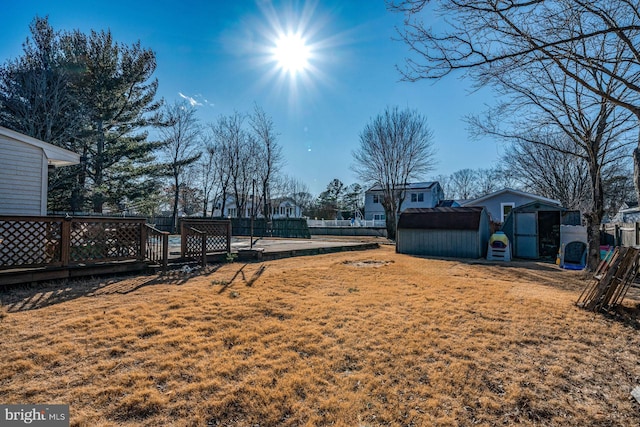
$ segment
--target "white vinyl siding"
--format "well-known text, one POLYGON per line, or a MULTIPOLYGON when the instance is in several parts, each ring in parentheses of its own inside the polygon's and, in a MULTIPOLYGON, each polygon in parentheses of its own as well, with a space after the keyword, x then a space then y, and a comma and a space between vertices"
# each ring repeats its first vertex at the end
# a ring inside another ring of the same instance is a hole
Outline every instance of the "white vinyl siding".
POLYGON ((1 161, 0 174, 0 215, 46 215, 47 166, 43 150, 28 144, 0 136, 0 157, 1 161))

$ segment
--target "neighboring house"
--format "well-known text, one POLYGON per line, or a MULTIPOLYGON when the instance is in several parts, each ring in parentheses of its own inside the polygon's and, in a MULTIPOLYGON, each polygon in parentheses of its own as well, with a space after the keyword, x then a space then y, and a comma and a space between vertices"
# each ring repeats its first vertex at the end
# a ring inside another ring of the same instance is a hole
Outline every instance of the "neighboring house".
POLYGON ((624 202, 616 214, 611 220, 611 222, 625 223, 629 223, 640 222, 640 208, 637 203, 631 202, 624 202))
MULTIPOLYGON (((297 206, 292 198, 285 197, 283 198, 275 198, 271 200, 271 214, 273 219, 290 218, 302 218, 302 210, 300 206, 297 206)), ((214 212, 214 216, 220 216, 228 218, 233 218, 242 217, 247 218, 251 217, 252 211, 252 203, 251 196, 245 205, 245 212, 239 212, 233 196, 229 196, 225 204, 224 212, 220 212, 221 204, 220 202, 214 212)), ((264 207, 261 202, 260 206, 256 206, 256 211, 255 213, 257 218, 264 218, 263 211, 264 207)))
POLYGON ((407 209, 401 213, 398 225, 396 240, 396 249, 398 253, 439 257, 480 258, 486 255, 490 231, 489 216, 483 207, 438 207, 429 209, 407 209))
POLYGON ((559 207, 562 205, 559 201, 540 196, 534 194, 508 188, 506 188, 489 194, 476 199, 463 201, 459 204, 464 207, 486 207, 491 221, 500 224, 504 223, 508 215, 514 208, 534 202, 539 202, 559 207))
POLYGON ((73 152, 0 126, 0 215, 14 215, 43 216, 47 214, 48 169, 52 168, 78 164, 81 156, 73 152))
POLYGON ((272 219, 289 218, 302 218, 302 211, 301 207, 296 205, 295 201, 291 198, 278 198, 276 199, 272 199, 271 203, 272 215, 272 219))
MULTIPOLYGON (((410 208, 432 208, 437 206, 440 201, 444 199, 444 194, 442 188, 438 182, 420 182, 416 183, 410 183, 396 189, 396 192, 405 192, 405 197, 401 207, 401 212, 410 208)), ((382 206, 383 192, 381 185, 376 185, 365 192, 365 220, 386 220, 384 207, 382 206)))

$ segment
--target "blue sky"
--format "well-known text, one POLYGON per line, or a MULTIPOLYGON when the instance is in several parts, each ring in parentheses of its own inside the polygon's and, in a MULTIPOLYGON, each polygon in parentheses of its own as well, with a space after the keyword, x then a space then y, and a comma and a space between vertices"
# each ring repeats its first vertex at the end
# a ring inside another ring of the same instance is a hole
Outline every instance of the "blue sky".
POLYGON ((395 64, 401 64, 407 52, 405 45, 392 39, 396 36, 395 26, 402 25, 402 16, 386 11, 384 0, 275 1, 256 0, 166 1, 92 1, 24 1, 3 4, 3 28, 0 32, 0 62, 21 55, 22 44, 29 34, 28 26, 35 16, 47 16, 55 30, 110 30, 115 40, 129 44, 138 41, 156 53, 160 96, 169 103, 186 98, 197 103, 199 117, 203 123, 214 122, 219 115, 251 111, 255 102, 273 118, 286 161, 283 172, 307 183, 312 193, 319 194, 334 177, 348 185, 359 180, 351 171, 352 152, 358 145, 360 133, 369 120, 390 106, 415 109, 427 117, 434 134, 437 166, 425 179, 465 168, 487 168, 495 165, 501 146, 490 140, 470 141, 463 116, 483 111, 485 105, 493 102, 490 91, 471 92, 471 83, 453 75, 439 82, 424 81, 415 83, 401 82, 395 64), (271 55, 278 33, 283 31, 300 32, 310 50, 307 70, 294 75, 281 71, 271 55))

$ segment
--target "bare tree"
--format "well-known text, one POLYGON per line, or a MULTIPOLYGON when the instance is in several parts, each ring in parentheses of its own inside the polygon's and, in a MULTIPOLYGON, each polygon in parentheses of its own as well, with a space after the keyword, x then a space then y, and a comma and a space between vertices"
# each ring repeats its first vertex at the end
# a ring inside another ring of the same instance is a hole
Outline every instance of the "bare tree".
MULTIPOLYGON (((260 147, 255 136, 244 128, 245 115, 236 112, 229 116, 221 116, 213 127, 216 143, 221 153, 221 168, 225 170, 221 178, 223 197, 223 213, 226 195, 232 194, 235 202, 237 215, 241 217, 246 215, 249 204, 249 198, 253 186, 258 177, 258 167, 260 155, 260 147)), ((254 208, 257 204, 252 201, 254 208)), ((260 196, 255 198, 260 201, 260 196)))
POLYGON ((195 108, 184 102, 164 106, 164 114, 167 126, 161 128, 160 133, 164 144, 162 149, 166 160, 167 175, 172 179, 173 196, 172 209, 172 231, 177 232, 180 191, 183 186, 189 166, 198 160, 201 156, 201 129, 195 115, 195 108))
POLYGON ((508 97, 508 101, 498 106, 499 115, 489 115, 484 122, 477 120, 473 123, 482 133, 536 144, 586 163, 589 176, 592 208, 586 215, 589 229, 589 267, 594 269, 598 261, 599 232, 598 228, 604 212, 602 171, 606 163, 619 160, 619 147, 628 142, 627 135, 636 126, 640 111, 637 107, 640 93, 637 87, 639 58, 634 46, 640 39, 640 21, 636 2, 610 0, 601 2, 553 0, 516 3, 481 0, 467 2, 441 1, 436 8, 447 17, 448 26, 438 33, 424 27, 416 18, 421 11, 434 2, 407 0, 391 6, 406 13, 405 30, 402 34, 415 56, 408 59, 404 75, 406 79, 439 78, 457 70, 466 70, 481 84, 490 84, 498 89, 498 93, 508 97), (571 142, 569 147, 560 144, 567 137, 571 142))
MULTIPOLYGON (((623 149, 633 143, 631 131, 636 130, 637 122, 633 114, 616 106, 600 96, 591 92, 568 77, 556 67, 535 61, 524 68, 503 73, 493 79, 494 84, 507 99, 483 119, 471 118, 471 123, 477 133, 495 136, 508 141, 516 141, 517 146, 530 150, 525 155, 537 155, 536 159, 525 159, 530 166, 553 163, 552 168, 546 173, 537 168, 539 175, 535 178, 539 185, 546 178, 548 186, 559 179, 556 175, 562 175, 572 171, 577 174, 581 171, 589 178, 589 188, 587 192, 575 181, 574 194, 559 194, 559 198, 575 206, 589 207, 585 214, 589 231, 589 269, 597 266, 599 254, 599 225, 604 214, 604 194, 602 173, 608 164, 619 162, 624 154, 623 149), (590 203, 577 203, 576 198, 590 196, 590 203), (540 147, 532 150, 530 144, 540 147), (544 153, 551 149, 555 154, 544 153)), ((618 92, 618 82, 593 72, 589 78, 607 93, 618 92)), ((611 64, 611 70, 616 70, 623 62, 611 64)), ((561 188, 568 191, 565 183, 561 188)))
POLYGON ((208 141, 205 145, 205 149, 201 158, 197 165, 199 172, 199 178, 202 195, 202 216, 205 217, 207 216, 210 204, 214 205, 211 210, 213 216, 213 212, 216 202, 216 191, 220 186, 219 175, 215 172, 220 166, 220 157, 219 148, 212 141, 208 141))
POLYGON ((433 168, 435 154, 431 131, 428 126, 426 118, 415 111, 409 110, 400 110, 396 107, 388 108, 381 114, 371 120, 360 134, 360 143, 358 149, 352 153, 354 160, 353 169, 363 182, 370 184, 376 184, 380 186, 383 192, 382 204, 385 210, 387 231, 389 239, 395 239, 397 221, 405 196, 404 188, 411 180, 421 178, 433 168))
POLYGON ((455 196, 455 198, 464 199, 469 199, 478 194, 477 182, 478 178, 476 170, 466 168, 457 171, 452 174, 451 173, 449 185, 452 192, 455 196))
POLYGON ((281 147, 277 144, 277 135, 275 131, 272 119, 258 106, 254 104, 254 110, 249 120, 256 141, 258 145, 255 149, 257 151, 255 159, 258 178, 261 188, 261 197, 263 200, 263 214, 268 221, 271 216, 271 205, 270 207, 271 194, 270 187, 275 175, 277 174, 284 161, 281 147))
POLYGON ((231 145, 227 141, 229 132, 228 127, 230 126, 228 122, 230 120, 225 116, 220 116, 215 123, 209 125, 209 129, 211 142, 209 151, 214 157, 215 169, 214 180, 218 182, 219 188, 218 195, 214 198, 219 198, 220 202, 220 215, 224 216, 228 197, 231 193, 231 181, 232 177, 231 172, 231 145))
POLYGON ((310 192, 308 185, 299 179, 285 175, 281 175, 274 181, 273 190, 273 194, 277 197, 287 197, 292 199, 296 206, 300 207, 303 214, 310 212, 313 202, 313 196, 310 192))
POLYGON ((499 190, 503 187, 508 185, 508 176, 504 175, 502 170, 498 168, 481 168, 476 171, 476 176, 477 180, 476 185, 476 197, 481 197, 492 193, 499 190))
MULTIPOLYGON (((584 0, 541 0, 522 2, 505 2, 492 0, 456 1, 401 0, 389 3, 390 9, 405 14, 405 23, 400 35, 410 48, 411 53, 402 72, 405 79, 412 81, 425 78, 438 79, 457 70, 467 71, 480 84, 491 82, 502 74, 535 66, 539 69, 554 69, 585 91, 606 102, 623 109, 640 119, 640 2, 631 0, 606 0, 597 2, 584 0), (435 14, 443 18, 438 27, 426 27, 421 18, 422 14, 435 14)), ((640 196, 640 137, 637 137, 633 154, 635 192, 640 196)))
POLYGON ((635 192, 633 184, 633 178, 631 162, 621 163, 613 163, 603 171, 603 179, 605 206, 604 205, 605 214, 611 218, 615 216, 624 203, 632 203, 635 192))
MULTIPOLYGON (((587 162, 577 156, 568 156, 561 151, 550 149, 543 145, 534 143, 524 140, 519 140, 512 143, 501 158, 504 165, 520 183, 525 190, 548 198, 559 200, 564 207, 589 212, 593 209, 590 190, 590 181, 587 162)), ((552 143, 561 148, 568 151, 575 148, 572 141, 565 136, 557 135, 552 143)), ((539 136, 539 141, 545 138, 539 136)))

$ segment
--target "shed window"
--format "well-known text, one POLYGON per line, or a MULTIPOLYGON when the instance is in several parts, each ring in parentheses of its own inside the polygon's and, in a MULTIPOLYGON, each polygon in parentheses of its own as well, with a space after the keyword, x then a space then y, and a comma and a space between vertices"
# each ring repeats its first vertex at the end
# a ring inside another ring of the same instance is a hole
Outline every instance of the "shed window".
POLYGON ((411 202, 423 202, 424 200, 424 193, 411 193, 411 202))
POLYGON ((511 202, 507 203, 501 203, 501 221, 503 224, 505 220, 509 214, 515 206, 515 202, 511 202))

